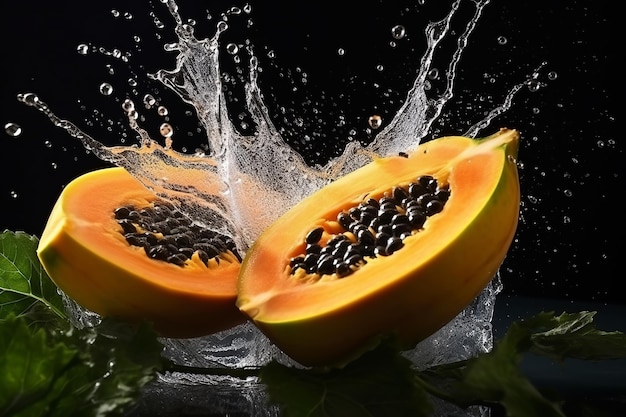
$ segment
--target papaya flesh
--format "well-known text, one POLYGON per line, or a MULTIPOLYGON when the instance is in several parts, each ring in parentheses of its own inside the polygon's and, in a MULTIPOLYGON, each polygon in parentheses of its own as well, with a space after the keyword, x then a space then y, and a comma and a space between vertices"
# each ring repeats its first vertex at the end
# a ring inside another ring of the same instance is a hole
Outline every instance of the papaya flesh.
MULTIPOLYGON (((184 256, 177 254, 167 261, 160 256, 167 245, 159 244, 165 232, 151 233, 129 223, 140 212, 149 218, 166 203, 124 169, 116 167, 89 172, 72 181, 64 188, 49 217, 38 246, 38 257, 49 276, 62 291, 85 308, 106 317, 113 317, 135 323, 146 320, 152 323, 161 336, 183 338, 201 336, 229 328, 245 321, 245 317, 235 306, 237 276, 241 261, 232 255, 209 259, 199 251, 184 256), (144 236, 155 241, 153 246, 146 245, 144 236), (140 239, 134 245, 131 238, 140 239), (138 233, 127 233, 131 229, 138 233)), ((171 224, 172 219, 164 219, 164 224, 171 224)))
POLYGON ((398 156, 380 158, 334 182, 308 197, 274 222, 256 241, 244 258, 239 275, 237 305, 271 341, 297 362, 309 366, 328 366, 339 365, 354 358, 384 337, 394 336, 403 348, 408 349, 435 332, 462 311, 494 277, 507 252, 516 230, 519 212, 520 192, 516 162, 519 134, 516 130, 502 129, 489 137, 478 140, 457 136, 439 138, 420 145, 412 152, 398 156), (339 234, 350 235, 337 226, 339 216, 367 200, 384 198, 395 187, 406 187, 421 176, 432 176, 449 194, 441 211, 428 217, 420 228, 404 237, 402 247, 391 254, 367 256, 346 275, 336 272, 321 273, 317 270, 294 270, 293 260, 306 252, 311 231, 322 228, 321 246, 339 234))

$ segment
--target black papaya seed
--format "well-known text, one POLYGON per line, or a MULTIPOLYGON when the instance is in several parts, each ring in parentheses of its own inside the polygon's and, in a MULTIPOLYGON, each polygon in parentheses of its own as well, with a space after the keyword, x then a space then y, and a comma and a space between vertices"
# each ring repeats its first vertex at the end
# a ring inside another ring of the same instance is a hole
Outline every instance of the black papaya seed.
POLYGON ((304 241, 308 244, 314 244, 318 242, 321 238, 323 234, 324 230, 325 229, 321 227, 317 227, 309 232, 306 236, 304 241))

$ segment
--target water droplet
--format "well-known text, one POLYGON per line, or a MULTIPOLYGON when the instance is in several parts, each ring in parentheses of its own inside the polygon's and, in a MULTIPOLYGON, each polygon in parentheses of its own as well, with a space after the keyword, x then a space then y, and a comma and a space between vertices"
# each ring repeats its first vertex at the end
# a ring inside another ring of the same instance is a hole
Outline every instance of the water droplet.
POLYGON ((378 64, 376 67, 376 70, 380 72, 382 72, 384 70, 384 66, 382 64, 378 64))
POLYGON ((572 190, 568 189, 565 189, 564 192, 565 196, 570 197, 574 194, 573 193, 572 190))
POLYGON ((169 112, 167 108, 163 106, 159 106, 157 110, 158 115, 163 116, 169 115, 168 114, 169 112))
POLYGON ((127 20, 131 20, 133 17, 133 15, 129 12, 125 12, 124 14, 124 18, 127 20))
POLYGON ((343 48, 339 48, 337 51, 337 54, 340 56, 344 56, 345 54, 345 50, 343 48))
POLYGON ((114 9, 112 9, 111 12, 112 16, 116 18, 120 16, 120 12, 118 10, 114 9))
POLYGON ((531 80, 527 82, 528 89, 532 92, 536 92, 537 91, 542 87, 542 83, 538 80, 531 80))
POLYGON ((394 39, 401 39, 405 36, 406 32, 405 27, 401 25, 395 25, 391 30, 392 35, 394 39))
POLYGON ((126 99, 122 104, 122 109, 127 113, 129 113, 135 110, 134 102, 132 100, 128 99, 126 99))
POLYGON ((227 52, 232 55, 236 54, 239 50, 239 47, 234 43, 229 43, 228 45, 227 43, 226 50, 227 52))
POLYGON ((22 132, 22 130, 20 126, 14 123, 9 122, 5 124, 4 128, 6 133, 10 136, 15 137, 19 136, 22 132))
POLYGON ((88 53, 89 49, 88 45, 84 44, 79 44, 77 47, 77 52, 82 55, 86 55, 88 53))
POLYGON ((110 84, 105 82, 106 83, 102 83, 99 88, 100 93, 106 96, 108 96, 112 94, 113 90, 113 88, 110 84))
POLYGON ((52 169, 57 169, 58 167, 57 163, 56 162, 52 162, 51 165, 52 169))
POLYGON ((51 148, 52 146, 52 142, 48 140, 47 139, 44 143, 45 147, 47 148, 51 148))
POLYGON ((156 17, 154 17, 153 22, 156 28, 159 29, 163 29, 165 26, 161 20, 156 17))
POLYGON ((136 79, 132 78, 129 78, 128 81, 129 86, 134 87, 138 86, 137 85, 137 83, 136 79))
POLYGON ((168 123, 163 123, 160 127, 160 132, 163 137, 168 138, 172 136, 174 132, 172 126, 168 123))
POLYGON ((16 199, 18 197, 18 193, 16 191, 12 190, 11 192, 10 190, 10 197, 14 199, 16 199))
POLYGON ((151 94, 147 94, 143 97, 143 101, 147 108, 149 108, 155 104, 156 103, 156 99, 151 94))
POLYGON ((382 120, 381 116, 377 115, 373 115, 369 117, 368 122, 369 126, 373 129, 379 129, 382 124, 382 120))

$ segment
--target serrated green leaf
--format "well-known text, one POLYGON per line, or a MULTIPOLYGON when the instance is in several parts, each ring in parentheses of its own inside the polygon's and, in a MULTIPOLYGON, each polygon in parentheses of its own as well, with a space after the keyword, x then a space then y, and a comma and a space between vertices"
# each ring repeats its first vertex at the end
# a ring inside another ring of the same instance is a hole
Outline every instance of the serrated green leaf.
POLYGON ((597 312, 583 311, 576 313, 564 313, 556 317, 551 313, 545 313, 528 322, 527 326, 541 329, 531 336, 532 345, 530 351, 536 354, 548 357, 555 360, 561 361, 567 358, 573 358, 587 360, 605 360, 626 358, 626 334, 617 331, 607 332, 596 329, 593 323, 593 318, 597 312))
POLYGON ((505 335, 488 354, 482 355, 469 361, 459 382, 453 386, 451 393, 453 397, 463 399, 469 403, 489 402, 501 404, 507 411, 507 417, 526 417, 531 416, 554 417, 561 417, 565 416, 559 404, 544 397, 519 369, 519 363, 529 344, 530 336, 529 330, 517 323, 513 323, 505 335))
POLYGON ((33 321, 42 320, 48 320, 54 316, 65 319, 63 303, 55 285, 50 279, 41 265, 36 253, 38 242, 37 238, 22 232, 3 231, 0 235, 0 321, 12 314, 19 316, 24 315, 29 315, 33 321))
POLYGON ((67 369, 64 383, 57 385, 55 408, 49 412, 49 417, 61 417, 69 415, 100 416, 121 416, 137 401, 143 387, 155 378, 162 365, 162 346, 158 341, 157 335, 150 326, 146 325, 135 328, 127 324, 108 319, 94 328, 76 329, 67 336, 66 343, 79 349, 80 364, 67 369))
POLYGON ((54 390, 55 383, 60 380, 67 367, 78 354, 77 350, 70 347, 61 342, 50 342, 44 329, 30 326, 28 320, 23 316, 17 317, 11 314, 0 323, 0 390, 0 415, 32 416, 45 415, 48 409, 50 401, 50 392, 54 390))
POLYGON ((155 378, 158 370, 162 369, 161 346, 155 333, 149 325, 133 328, 125 324, 108 322, 101 333, 99 328, 72 329, 66 332, 47 332, 45 328, 33 326, 25 316, 16 317, 12 315, 0 323, 0 415, 12 415, 16 417, 44 416, 51 417, 65 417, 71 415, 102 417, 107 416, 122 416, 137 400, 143 387, 155 378))
POLYGON ((414 372, 409 361, 387 345, 382 345, 343 368, 324 372, 313 370, 292 368, 273 362, 262 368, 260 376, 261 380, 268 385, 268 392, 272 400, 283 406, 286 417, 365 417, 410 416, 414 417, 430 416, 433 406, 426 392, 414 383, 414 372))

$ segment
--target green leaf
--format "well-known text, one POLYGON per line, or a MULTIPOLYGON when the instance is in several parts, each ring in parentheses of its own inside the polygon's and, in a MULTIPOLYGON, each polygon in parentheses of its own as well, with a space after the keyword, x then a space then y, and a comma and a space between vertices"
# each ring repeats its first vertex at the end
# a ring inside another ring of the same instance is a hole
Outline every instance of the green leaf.
POLYGON ((593 324, 593 318, 597 312, 582 311, 577 313, 564 313, 556 317, 553 313, 544 313, 524 322, 527 327, 541 330, 531 336, 532 345, 529 349, 532 353, 549 357, 560 362, 566 358, 573 358, 585 360, 604 360, 626 358, 626 334, 617 331, 609 332, 597 330, 593 324))
POLYGON ((77 356, 77 351, 61 342, 50 343, 44 329, 30 326, 24 316, 18 317, 12 314, 0 323, 0 380, 0 415, 14 415, 26 416, 44 415, 47 407, 47 398, 71 361, 77 356), (30 410, 26 413, 19 412, 26 409, 30 410))
POLYGON ((414 383, 414 371, 411 367, 411 362, 399 354, 398 350, 385 342, 375 349, 343 368, 326 371, 292 368, 273 362, 263 367, 260 374, 261 381, 267 384, 270 397, 273 401, 283 406, 285 417, 319 417, 340 416, 344 417, 407 416, 418 417, 431 415, 433 406, 426 392, 414 383))
POLYGON ((32 321, 47 320, 55 318, 66 318, 64 311, 62 298, 59 294, 55 285, 50 279, 40 263, 36 253, 38 239, 22 232, 6 231, 0 234, 0 322, 12 313, 18 316, 29 315, 32 321))
POLYGON ((25 316, 16 317, 12 315, 0 323, 0 355, 2 362, 0 369, 0 416, 9 414, 19 417, 41 416, 64 417, 71 415, 90 416, 121 416, 137 401, 144 386, 155 378, 158 370, 162 369, 161 346, 155 332, 147 325, 138 328, 108 320, 95 328, 73 329, 68 332, 50 332, 32 325, 25 316))
POLYGON ((561 417, 565 416, 559 404, 549 400, 542 395, 522 373, 519 367, 523 352, 530 346, 530 331, 518 323, 513 323, 503 338, 499 341, 491 352, 469 360, 460 380, 452 388, 451 393, 453 397, 470 404, 483 402, 501 404, 507 411, 507 417, 526 417, 530 416, 561 417))

